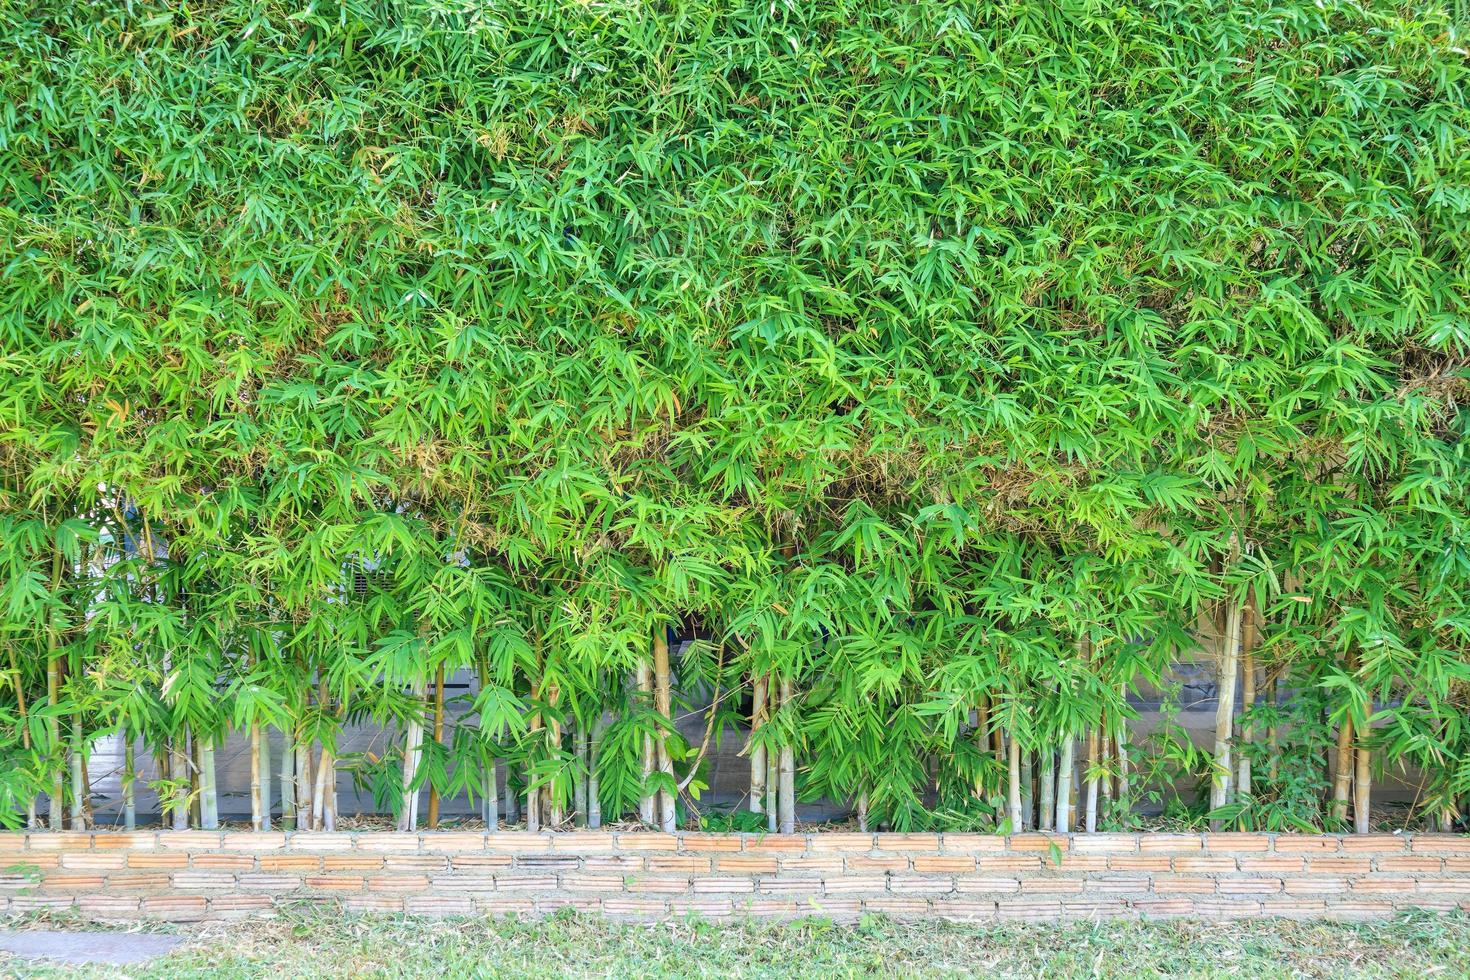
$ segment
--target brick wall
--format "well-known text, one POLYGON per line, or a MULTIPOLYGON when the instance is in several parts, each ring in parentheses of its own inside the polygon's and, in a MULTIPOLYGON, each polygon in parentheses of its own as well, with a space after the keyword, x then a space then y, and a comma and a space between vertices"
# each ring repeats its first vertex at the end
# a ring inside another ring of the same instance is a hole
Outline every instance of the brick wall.
POLYGON ((338 903, 349 910, 433 914, 541 914, 567 906, 616 916, 729 915, 854 917, 862 913, 964 919, 1129 916, 1299 916, 1378 917, 1409 908, 1470 910, 1470 836, 1406 835, 1340 836, 1221 834, 972 835, 827 833, 806 835, 607 833, 270 833, 192 832, 0 833, 0 911, 14 914, 42 908, 74 908, 87 917, 192 920, 265 912, 275 906, 338 903))

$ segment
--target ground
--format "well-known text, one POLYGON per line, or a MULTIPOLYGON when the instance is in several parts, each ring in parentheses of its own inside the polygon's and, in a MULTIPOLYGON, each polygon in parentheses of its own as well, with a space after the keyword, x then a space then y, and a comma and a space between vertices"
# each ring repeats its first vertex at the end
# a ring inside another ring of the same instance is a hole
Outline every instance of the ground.
MULTIPOLYGON (((1363 976, 1416 977, 1470 975, 1470 916, 1418 916, 1364 924, 1261 920, 1242 922, 1093 922, 1001 925, 909 924, 873 919, 849 927, 818 920, 779 924, 678 921, 654 925, 621 924, 598 918, 568 915, 540 921, 472 919, 445 920, 317 915, 154 929, 182 934, 187 941, 170 955, 142 967, 61 967, 0 955, 0 976, 195 977, 455 977, 473 975, 512 977, 696 977, 1005 976, 1028 977, 1240 976, 1253 978, 1363 976)), ((55 918, 3 922, 3 928, 59 928, 55 918)), ((60 920, 63 928, 86 928, 82 923, 60 920)))

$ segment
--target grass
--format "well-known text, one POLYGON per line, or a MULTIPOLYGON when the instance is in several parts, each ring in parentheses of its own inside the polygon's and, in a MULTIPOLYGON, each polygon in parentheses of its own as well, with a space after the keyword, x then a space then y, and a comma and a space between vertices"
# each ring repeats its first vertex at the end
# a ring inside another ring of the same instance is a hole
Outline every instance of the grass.
MULTIPOLYGON (((906 924, 871 917, 852 927, 815 919, 779 924, 685 920, 650 925, 619 923, 596 917, 565 915, 536 921, 478 918, 439 920, 315 914, 277 919, 156 928, 190 937, 176 952, 145 967, 128 967, 125 976, 138 978, 290 976, 294 977, 623 976, 690 977, 853 977, 907 975, 1048 977, 1145 976, 1333 977, 1342 976, 1421 977, 1470 975, 1470 916, 1410 916, 1389 922, 1343 923, 1264 920, 1231 923, 1187 921, 980 925, 937 923, 906 924)), ((0 956, 0 976, 124 976, 118 968, 66 968, 0 956)), ((37 918, 21 920, 18 927, 89 928, 78 921, 37 918)))

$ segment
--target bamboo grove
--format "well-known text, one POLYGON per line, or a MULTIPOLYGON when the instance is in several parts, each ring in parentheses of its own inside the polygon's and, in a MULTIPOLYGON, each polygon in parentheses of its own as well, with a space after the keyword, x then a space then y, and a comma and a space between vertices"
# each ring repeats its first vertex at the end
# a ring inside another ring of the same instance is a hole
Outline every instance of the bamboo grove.
POLYGON ((0 0, 0 812, 7 823, 70 827, 135 819, 145 769, 170 827, 218 824, 214 753, 231 738, 252 743, 254 826, 334 827, 338 779, 355 779, 402 828, 435 825, 444 799, 469 798, 490 823, 792 828, 798 801, 830 800, 875 827, 1127 829, 1158 819, 1241 827, 1367 829, 1374 785, 1392 777, 1418 787, 1395 825, 1454 826, 1470 793, 1470 144, 1465 31, 1442 4, 1335 0, 712 3, 707 0, 112 4, 0 0), (1221 695, 1214 743, 1193 745, 1175 722, 1138 727, 1135 696, 1190 660, 1209 665, 1221 695), (708 763, 721 739, 739 739, 750 791, 734 811, 707 805, 708 763), (89 756, 108 735, 126 742, 123 817, 96 812, 89 756), (361 724, 384 731, 378 751, 342 751, 338 735, 361 724))

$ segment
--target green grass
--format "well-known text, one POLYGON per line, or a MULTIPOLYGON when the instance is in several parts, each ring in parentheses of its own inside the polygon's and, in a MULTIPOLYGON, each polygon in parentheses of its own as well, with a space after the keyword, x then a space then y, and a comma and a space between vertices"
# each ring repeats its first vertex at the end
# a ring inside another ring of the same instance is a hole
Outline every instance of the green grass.
MULTIPOLYGON (((536 921, 473 919, 440 920, 312 915, 279 919, 165 928, 190 936, 186 945, 145 968, 127 968, 128 977, 410 977, 502 976, 803 977, 925 975, 1088 977, 1094 976, 1415 977, 1470 975, 1470 916, 1416 917, 1362 924, 1269 920, 1223 923, 1189 921, 987 925, 907 924, 872 918, 850 927, 817 920, 778 924, 681 921, 642 925, 571 915, 536 921)), ((76 970, 0 958, 0 973, 27 976, 119 976, 118 969, 76 970)), ((32 919, 23 924, 55 928, 54 920, 32 919)))

